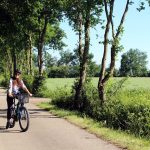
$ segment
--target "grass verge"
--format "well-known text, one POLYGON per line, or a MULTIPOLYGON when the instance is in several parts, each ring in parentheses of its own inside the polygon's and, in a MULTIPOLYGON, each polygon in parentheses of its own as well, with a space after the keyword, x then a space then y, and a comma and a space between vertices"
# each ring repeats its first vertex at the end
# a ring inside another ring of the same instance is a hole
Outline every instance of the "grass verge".
POLYGON ((121 148, 131 150, 150 150, 150 141, 147 139, 136 137, 133 135, 128 134, 124 132, 103 127, 102 123, 94 121, 94 120, 85 116, 81 116, 78 112, 61 109, 49 103, 39 103, 38 106, 50 112, 54 115, 56 115, 63 118, 76 125, 82 128, 87 130, 89 132, 94 134, 98 137, 102 138, 102 139, 114 144, 121 148))

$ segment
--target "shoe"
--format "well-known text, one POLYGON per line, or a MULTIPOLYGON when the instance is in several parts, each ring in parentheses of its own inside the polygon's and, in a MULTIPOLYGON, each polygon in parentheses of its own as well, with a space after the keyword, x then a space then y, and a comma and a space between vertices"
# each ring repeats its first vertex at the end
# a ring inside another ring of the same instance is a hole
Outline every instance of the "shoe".
POLYGON ((6 124, 6 128, 7 130, 10 126, 10 124, 9 120, 6 124))

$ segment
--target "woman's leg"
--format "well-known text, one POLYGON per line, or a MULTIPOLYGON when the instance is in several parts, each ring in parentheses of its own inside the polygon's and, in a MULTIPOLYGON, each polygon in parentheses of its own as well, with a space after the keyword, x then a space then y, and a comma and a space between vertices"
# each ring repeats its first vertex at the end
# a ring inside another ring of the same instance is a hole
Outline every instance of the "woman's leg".
POLYGON ((11 108, 13 104, 13 97, 9 97, 7 94, 7 121, 6 128, 9 128, 10 123, 9 122, 9 121, 11 117, 11 108))

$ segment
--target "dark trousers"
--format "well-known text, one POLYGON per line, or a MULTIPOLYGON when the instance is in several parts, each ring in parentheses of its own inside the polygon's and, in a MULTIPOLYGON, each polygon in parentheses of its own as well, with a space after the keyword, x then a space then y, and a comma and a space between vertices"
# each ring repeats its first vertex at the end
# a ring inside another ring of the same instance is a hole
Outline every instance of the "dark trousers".
POLYGON ((8 121, 11 117, 11 108, 13 104, 13 97, 9 97, 7 93, 7 119, 8 121))

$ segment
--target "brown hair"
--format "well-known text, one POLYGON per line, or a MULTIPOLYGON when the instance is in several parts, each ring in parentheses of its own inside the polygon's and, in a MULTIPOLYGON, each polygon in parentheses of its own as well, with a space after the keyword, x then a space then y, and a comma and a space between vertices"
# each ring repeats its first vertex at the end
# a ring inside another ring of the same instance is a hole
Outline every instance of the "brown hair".
POLYGON ((21 80, 22 79, 16 79, 14 80, 13 81, 13 86, 15 86, 15 85, 21 88, 23 86, 21 80))

